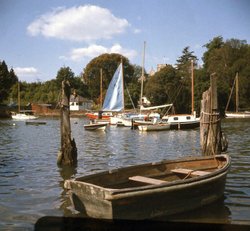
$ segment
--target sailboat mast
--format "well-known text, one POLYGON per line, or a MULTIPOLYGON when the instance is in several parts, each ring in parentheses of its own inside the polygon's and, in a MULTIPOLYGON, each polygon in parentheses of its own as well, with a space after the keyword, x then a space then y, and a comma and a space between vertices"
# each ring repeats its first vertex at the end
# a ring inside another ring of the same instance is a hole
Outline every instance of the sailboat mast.
POLYGON ((236 112, 238 112, 239 104, 239 86, 238 75, 238 71, 236 74, 236 112))
POLYGON ((194 114, 194 71, 193 58, 191 61, 191 96, 192 94, 191 98, 192 102, 191 103, 191 109, 192 107, 191 111, 191 114, 194 114))
POLYGON ((141 83, 141 90, 140 105, 140 112, 141 114, 141 109, 143 104, 142 103, 143 99, 142 101, 143 93, 143 89, 144 75, 144 71, 145 57, 145 49, 146 43, 144 40, 144 44, 142 58, 142 68, 141 83))
POLYGON ((102 81, 103 83, 102 78, 102 67, 100 70, 100 105, 102 108, 102 101, 103 103, 102 94, 102 81))
POLYGON ((124 92, 124 81, 123 66, 123 61, 121 56, 121 67, 122 81, 122 94, 123 108, 123 113, 125 109, 125 105, 124 92))
POLYGON ((20 83, 18 80, 18 113, 20 113, 20 83))
POLYGON ((225 109, 226 112, 228 110, 229 104, 231 99, 235 84, 236 84, 236 78, 238 74, 239 73, 236 73, 236 77, 234 79, 233 85, 230 92, 230 96, 229 96, 225 109))

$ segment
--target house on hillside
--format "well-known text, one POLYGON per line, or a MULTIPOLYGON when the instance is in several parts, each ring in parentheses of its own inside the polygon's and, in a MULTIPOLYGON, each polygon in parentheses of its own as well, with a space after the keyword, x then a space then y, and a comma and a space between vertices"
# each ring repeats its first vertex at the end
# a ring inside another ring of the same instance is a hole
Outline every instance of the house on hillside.
POLYGON ((70 111, 88 110, 90 110, 91 109, 93 105, 93 101, 82 97, 83 96, 75 95, 71 95, 70 98, 70 111))

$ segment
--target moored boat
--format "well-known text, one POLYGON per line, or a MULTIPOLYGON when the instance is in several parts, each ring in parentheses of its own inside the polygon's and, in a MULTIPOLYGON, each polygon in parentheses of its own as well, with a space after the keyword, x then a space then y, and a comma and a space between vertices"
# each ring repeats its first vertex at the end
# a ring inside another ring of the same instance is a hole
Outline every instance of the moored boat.
POLYGON ((184 114, 170 115, 164 116, 163 115, 162 120, 170 124, 170 129, 191 129, 196 128, 200 126, 200 118, 197 118, 195 113, 193 114, 184 114))
POLYGON ((200 126, 200 118, 197 118, 196 116, 196 112, 194 109, 194 67, 193 60, 191 60, 191 78, 192 82, 191 87, 191 114, 183 114, 167 115, 162 117, 162 119, 170 124, 170 129, 191 129, 196 128, 200 126))
POLYGON ((228 155, 216 155, 212 156, 189 157, 177 160, 171 160, 145 164, 117 169, 113 171, 108 171, 87 176, 80 177, 73 180, 66 180, 64 186, 70 190, 71 200, 75 209, 81 212, 84 216, 89 217, 107 219, 149 219, 160 216, 165 216, 191 210, 211 203, 220 198, 223 194, 227 175, 230 165, 230 159, 228 155))
POLYGON ((228 118, 250 118, 250 112, 248 111, 240 111, 239 108, 239 76, 237 71, 234 81, 233 86, 231 90, 230 94, 225 110, 225 117, 228 118), (235 87, 235 111, 228 111, 228 109, 231 98, 234 89, 235 87))
POLYGON ((112 112, 88 112, 84 114, 90 119, 93 120, 98 119, 102 119, 109 120, 111 116, 112 117, 113 116, 112 112))
POLYGON ((12 119, 17 120, 33 120, 38 118, 39 117, 35 116, 33 111, 31 110, 21 110, 21 104, 20 87, 20 83, 18 80, 18 93, 17 91, 18 95, 18 111, 16 114, 15 112, 11 114, 12 119))
POLYGON ((38 116, 33 115, 32 113, 33 112, 29 110, 26 110, 22 111, 18 112, 20 113, 15 113, 11 115, 12 119, 17 120, 33 120, 38 119, 38 116))
POLYGON ((160 131, 169 130, 170 128, 170 124, 164 123, 159 123, 155 124, 150 124, 138 125, 138 129, 141 131, 160 131))
POLYGON ((105 122, 105 124, 103 123, 91 123, 89 124, 85 124, 84 126, 85 130, 105 130, 107 125, 105 122))

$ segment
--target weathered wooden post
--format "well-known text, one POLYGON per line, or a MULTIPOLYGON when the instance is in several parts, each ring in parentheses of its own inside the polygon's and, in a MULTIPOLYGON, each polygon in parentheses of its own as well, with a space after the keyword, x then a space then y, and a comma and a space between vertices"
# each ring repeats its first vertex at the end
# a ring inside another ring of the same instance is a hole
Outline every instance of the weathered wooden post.
POLYGON ((202 96, 201 106, 200 133, 200 141, 203 155, 211 155, 220 154, 222 151, 222 142, 221 121, 220 114, 218 109, 217 90, 217 82, 216 75, 215 73, 210 76, 210 89, 205 92, 204 92, 202 96))
POLYGON ((60 108, 61 129, 61 148, 58 154, 57 163, 60 166, 75 166, 77 163, 77 147, 76 149, 75 139, 71 140, 71 133, 70 118, 69 101, 70 97, 70 93, 71 91, 69 82, 64 80, 62 83, 61 97, 60 108))

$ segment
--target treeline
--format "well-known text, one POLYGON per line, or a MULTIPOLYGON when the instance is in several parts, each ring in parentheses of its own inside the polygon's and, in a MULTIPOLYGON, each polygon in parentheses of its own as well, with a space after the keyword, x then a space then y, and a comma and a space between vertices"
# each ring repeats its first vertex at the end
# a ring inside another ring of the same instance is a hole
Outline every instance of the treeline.
MULTIPOLYGON (((211 74, 216 73, 218 80, 218 86, 219 102, 221 110, 223 111, 227 103, 236 73, 239 72, 239 87, 240 91, 239 95, 240 107, 243 110, 250 110, 250 46, 245 40, 231 39, 225 41, 220 36, 214 38, 205 45, 206 50, 202 57, 203 65, 198 67, 198 60, 194 53, 189 47, 185 47, 176 62, 176 65, 164 65, 161 69, 150 76, 146 72, 144 80, 144 95, 151 101, 152 105, 157 105, 169 103, 174 103, 176 112, 179 113, 189 113, 191 109, 191 59, 194 63, 195 88, 195 108, 199 112, 200 101, 203 92, 208 88, 211 74)), ((60 96, 61 82, 65 78, 71 83, 72 89, 80 95, 86 98, 92 99, 96 104, 96 108, 101 105, 100 100, 104 98, 109 83, 122 58, 124 68, 125 96, 125 103, 127 108, 133 108, 130 98, 136 107, 140 99, 141 89, 140 83, 142 70, 140 66, 132 65, 127 58, 119 54, 103 54, 91 60, 86 66, 80 76, 76 76, 69 67, 63 67, 59 70, 55 79, 41 83, 42 82, 31 83, 21 82, 21 100, 22 104, 27 104, 28 102, 57 104, 60 96), (100 80, 102 72, 102 84, 100 80), (101 90, 102 86, 102 97, 100 96, 101 90)), ((6 63, 3 60, 0 64, 0 102, 6 104, 12 100, 17 102, 17 77, 12 69, 8 70, 6 63)), ((229 105, 229 110, 234 110, 235 106, 235 102, 233 98, 229 105)))

